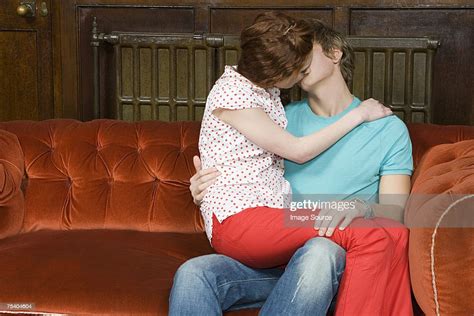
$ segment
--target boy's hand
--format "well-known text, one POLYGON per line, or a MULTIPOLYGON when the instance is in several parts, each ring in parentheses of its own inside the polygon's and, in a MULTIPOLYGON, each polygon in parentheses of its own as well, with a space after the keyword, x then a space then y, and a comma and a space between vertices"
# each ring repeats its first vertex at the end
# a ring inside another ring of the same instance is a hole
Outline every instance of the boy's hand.
POLYGON ((334 208, 325 208, 321 209, 315 221, 314 228, 319 231, 319 236, 323 236, 325 235, 329 237, 331 236, 338 225, 340 230, 344 230, 355 218, 359 217, 363 217, 365 215, 365 211, 358 202, 354 202, 354 208, 345 208, 341 210, 334 208))
POLYGON ((193 175, 190 179, 190 184, 189 188, 193 197, 194 203, 199 206, 201 204, 202 200, 207 192, 207 188, 215 182, 217 178, 221 173, 215 167, 203 170, 200 159, 197 155, 193 157, 193 162, 197 173, 193 175))

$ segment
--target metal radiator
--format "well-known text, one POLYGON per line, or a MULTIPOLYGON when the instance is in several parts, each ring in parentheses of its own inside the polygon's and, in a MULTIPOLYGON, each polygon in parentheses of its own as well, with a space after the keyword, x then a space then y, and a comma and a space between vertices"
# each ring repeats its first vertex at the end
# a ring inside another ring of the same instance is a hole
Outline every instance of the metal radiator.
MULTIPOLYGON (((176 34, 114 32, 107 34, 98 32, 95 19, 91 43, 94 57, 94 114, 96 119, 105 116, 100 113, 99 68, 99 56, 101 44, 113 46, 115 63, 115 104, 101 105, 113 110, 114 118, 131 121, 144 120, 161 120, 166 121, 189 120, 201 120, 207 95, 216 79, 222 74, 225 65, 236 65, 239 55, 239 37, 235 35, 203 34, 180 33, 176 34)), ((362 99, 372 97, 390 106, 396 115, 406 122, 431 122, 432 113, 431 102, 433 57, 440 42, 429 38, 395 38, 347 37, 355 52, 355 67, 353 79, 349 86, 354 95, 362 99)), ((305 94, 298 86, 288 91, 281 91, 284 103, 304 98, 305 94)))

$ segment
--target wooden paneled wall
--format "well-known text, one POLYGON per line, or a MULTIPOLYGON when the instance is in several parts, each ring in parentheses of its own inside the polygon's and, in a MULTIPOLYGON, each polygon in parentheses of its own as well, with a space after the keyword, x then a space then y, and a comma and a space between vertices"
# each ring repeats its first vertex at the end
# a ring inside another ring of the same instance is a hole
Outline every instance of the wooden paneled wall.
MULTIPOLYGON (((247 0, 181 1, 173 0, 162 1, 154 0, 65 0, 55 2, 55 19, 53 23, 53 47, 55 51, 55 87, 61 92, 55 91, 56 116, 76 118, 87 120, 93 116, 93 71, 91 42, 92 19, 96 17, 101 32, 121 31, 138 32, 204 32, 238 34, 243 27, 251 23, 256 15, 262 11, 275 9, 284 11, 296 17, 317 17, 347 35, 368 36, 429 36, 440 40, 441 44, 435 56, 432 100, 433 108, 433 122, 440 124, 461 124, 474 125, 474 111, 473 96, 474 86, 472 60, 474 48, 474 5, 472 0, 460 0, 455 3, 450 0, 407 1, 385 0, 319 1, 307 0, 279 1, 247 0)), ((114 88, 114 65, 112 48, 103 46, 101 53, 101 87, 106 90, 114 88)), ((114 102, 113 96, 105 93, 101 102, 114 102)))

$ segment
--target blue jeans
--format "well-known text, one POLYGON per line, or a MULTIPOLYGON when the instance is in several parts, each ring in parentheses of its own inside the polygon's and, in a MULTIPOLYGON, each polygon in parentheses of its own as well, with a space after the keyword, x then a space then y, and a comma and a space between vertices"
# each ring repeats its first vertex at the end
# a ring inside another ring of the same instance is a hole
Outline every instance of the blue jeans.
POLYGON ((193 258, 184 263, 175 274, 173 287, 171 291, 169 315, 173 316, 192 315, 222 315, 222 311, 227 311, 261 307, 260 315, 326 315, 331 303, 333 308, 340 280, 345 266, 345 250, 327 238, 316 237, 307 241, 304 246, 297 250, 285 268, 263 269, 254 269, 224 255, 214 254, 193 258))

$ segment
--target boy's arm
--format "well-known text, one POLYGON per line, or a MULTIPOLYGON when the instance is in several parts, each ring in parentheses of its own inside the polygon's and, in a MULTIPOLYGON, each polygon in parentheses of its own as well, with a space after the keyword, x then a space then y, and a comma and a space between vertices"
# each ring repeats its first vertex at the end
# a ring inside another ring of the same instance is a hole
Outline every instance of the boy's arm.
POLYGON ((396 118, 391 120, 382 132, 381 136, 384 141, 384 145, 388 147, 380 168, 379 199, 379 204, 374 206, 374 211, 377 216, 390 218, 402 223, 404 222, 404 213, 405 207, 411 188, 411 175, 413 171, 412 146, 407 127, 400 119, 396 118))
POLYGON ((399 175, 395 174, 381 176, 379 188, 379 204, 372 204, 375 216, 390 218, 402 223, 404 222, 404 211, 411 187, 410 176, 403 174, 399 175))

